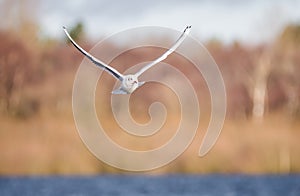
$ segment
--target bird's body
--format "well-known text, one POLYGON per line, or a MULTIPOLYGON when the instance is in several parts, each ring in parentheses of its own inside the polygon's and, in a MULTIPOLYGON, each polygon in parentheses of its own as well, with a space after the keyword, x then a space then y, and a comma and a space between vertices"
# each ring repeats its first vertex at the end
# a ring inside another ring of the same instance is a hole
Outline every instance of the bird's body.
POLYGON ((138 78, 134 75, 125 75, 121 83, 121 84, 120 88, 112 92, 112 94, 129 94, 133 92, 139 87, 143 84, 145 83, 143 82, 138 82, 138 78))
POLYGON ((130 94, 134 92, 138 87, 142 86, 145 82, 139 82, 137 78, 147 70, 156 64, 167 58, 168 55, 175 51, 176 48, 181 44, 188 34, 190 30, 191 26, 187 26, 181 35, 172 47, 161 56, 155 60, 145 66, 135 74, 124 75, 118 72, 117 70, 94 57, 79 46, 72 38, 67 31, 65 27, 63 27, 65 33, 68 37, 72 44, 83 54, 95 64, 108 72, 117 79, 121 81, 121 86, 117 89, 112 92, 112 94, 130 94))

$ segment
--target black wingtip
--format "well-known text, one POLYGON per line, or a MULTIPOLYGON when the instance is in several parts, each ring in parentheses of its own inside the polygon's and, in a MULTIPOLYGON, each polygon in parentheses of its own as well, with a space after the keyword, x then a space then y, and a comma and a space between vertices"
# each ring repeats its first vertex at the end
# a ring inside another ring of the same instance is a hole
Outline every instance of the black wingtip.
POLYGON ((61 26, 64 27, 62 28, 66 30, 66 27, 65 26, 61 26))
POLYGON ((185 32, 193 26, 189 25, 187 26, 186 27, 184 31, 185 32))

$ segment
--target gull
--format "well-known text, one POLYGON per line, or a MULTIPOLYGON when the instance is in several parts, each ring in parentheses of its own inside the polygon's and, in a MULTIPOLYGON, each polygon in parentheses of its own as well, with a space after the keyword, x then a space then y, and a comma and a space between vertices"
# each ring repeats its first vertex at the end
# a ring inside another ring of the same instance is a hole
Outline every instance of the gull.
POLYGON ((121 82, 121 86, 117 89, 113 91, 112 90, 112 94, 130 94, 134 92, 138 87, 142 86, 145 82, 146 81, 140 82, 138 81, 138 77, 153 66, 157 64, 167 58, 171 53, 175 51, 178 46, 182 43, 189 33, 191 28, 191 26, 187 26, 172 47, 159 57, 153 61, 146 65, 137 72, 135 74, 131 74, 125 75, 122 74, 114 68, 110 66, 98 59, 93 56, 78 45, 72 38, 65 27, 63 25, 63 29, 68 38, 74 46, 76 48, 91 61, 96 65, 103 69, 109 73, 114 77, 121 82))

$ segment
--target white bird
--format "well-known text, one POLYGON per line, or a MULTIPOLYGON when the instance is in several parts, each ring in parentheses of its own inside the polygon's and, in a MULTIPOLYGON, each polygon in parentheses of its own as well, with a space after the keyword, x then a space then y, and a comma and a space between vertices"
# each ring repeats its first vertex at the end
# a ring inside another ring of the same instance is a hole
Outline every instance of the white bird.
POLYGON ((153 66, 167 58, 183 41, 189 33, 191 28, 191 26, 187 26, 184 30, 183 32, 171 48, 158 58, 146 65, 142 68, 136 73, 134 74, 124 75, 122 74, 112 67, 99 60, 87 52, 78 45, 72 38, 69 34, 65 27, 63 27, 65 33, 73 45, 83 54, 95 64, 105 70, 117 79, 121 81, 121 85, 118 89, 113 91, 112 94, 129 94, 135 91, 138 87, 142 86, 145 82, 140 82, 138 81, 138 77, 153 66))

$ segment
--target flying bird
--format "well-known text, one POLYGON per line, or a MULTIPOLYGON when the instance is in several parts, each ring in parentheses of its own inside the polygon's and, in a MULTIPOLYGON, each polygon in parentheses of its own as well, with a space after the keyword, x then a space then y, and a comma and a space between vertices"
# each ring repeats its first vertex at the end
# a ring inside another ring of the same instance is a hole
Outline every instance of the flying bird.
POLYGON ((191 26, 187 26, 172 47, 169 49, 162 55, 150 63, 146 65, 137 72, 134 74, 123 75, 118 71, 117 70, 98 59, 93 56, 87 52, 76 43, 72 38, 65 27, 63 27, 63 29, 68 38, 74 46, 75 47, 84 55, 96 65, 103 69, 109 73, 121 82, 121 86, 117 89, 113 91, 112 90, 112 94, 130 94, 134 92, 138 87, 142 86, 145 82, 146 81, 140 82, 138 81, 138 77, 153 66, 167 58, 171 53, 175 51, 178 46, 182 43, 189 33, 191 28, 191 26))

